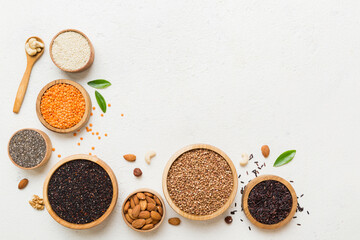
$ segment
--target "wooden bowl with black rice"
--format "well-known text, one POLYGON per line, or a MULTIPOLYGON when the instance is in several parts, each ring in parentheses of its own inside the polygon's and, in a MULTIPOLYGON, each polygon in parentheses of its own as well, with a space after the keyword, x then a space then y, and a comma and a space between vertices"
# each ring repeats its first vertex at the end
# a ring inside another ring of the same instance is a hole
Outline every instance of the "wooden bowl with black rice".
POLYGON ((282 178, 274 175, 263 175, 255 178, 247 184, 244 190, 242 198, 242 206, 245 214, 250 221, 256 226, 265 229, 277 229, 289 223, 295 214, 297 207, 297 197, 295 191, 289 182, 282 178))
POLYGON ((56 164, 50 171, 45 180, 43 192, 44 203, 50 215, 59 223, 66 227, 74 229, 87 229, 96 226, 105 220, 113 210, 116 204, 118 195, 118 187, 116 178, 110 167, 104 162, 96 157, 83 154, 78 154, 67 157, 56 164))

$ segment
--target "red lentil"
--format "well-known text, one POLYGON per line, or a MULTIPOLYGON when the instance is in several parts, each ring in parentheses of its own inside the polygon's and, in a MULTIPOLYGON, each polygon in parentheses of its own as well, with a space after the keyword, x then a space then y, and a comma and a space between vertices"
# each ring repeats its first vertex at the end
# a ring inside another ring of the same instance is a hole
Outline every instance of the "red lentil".
POLYGON ((70 128, 80 122, 85 112, 85 101, 84 97, 80 91, 75 87, 69 84, 56 84, 49 88, 44 94, 41 99, 40 107, 41 113, 45 121, 52 126, 61 129, 65 129, 70 128))
POLYGON ((59 153, 58 158, 61 158, 61 155, 59 153))
POLYGON ((55 150, 55 148, 52 148, 53 153, 55 150))

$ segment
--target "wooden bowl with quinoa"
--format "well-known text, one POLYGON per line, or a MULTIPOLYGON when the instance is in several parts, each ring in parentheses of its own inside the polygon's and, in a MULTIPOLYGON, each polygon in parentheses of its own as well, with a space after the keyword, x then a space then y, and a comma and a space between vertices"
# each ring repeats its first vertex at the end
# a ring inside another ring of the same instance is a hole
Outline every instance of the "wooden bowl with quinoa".
POLYGON ((163 175, 162 184, 164 195, 168 203, 177 213, 186 218, 193 220, 208 220, 216 217, 225 212, 234 200, 237 192, 238 184, 237 173, 234 165, 229 157, 221 150, 213 146, 205 144, 194 144, 183 148, 176 152, 169 160, 164 170, 163 175))
POLYGON ((70 133, 78 130, 86 125, 90 117, 91 109, 92 105, 90 97, 86 90, 79 84, 73 81, 64 79, 59 79, 49 83, 42 88, 38 95, 36 103, 36 113, 41 123, 50 130, 59 133, 70 133))
POLYGON ((74 73, 83 71, 89 68, 92 64, 94 60, 95 53, 94 48, 91 42, 87 36, 82 32, 78 30, 72 29, 67 29, 62 31, 61 31, 54 36, 50 44, 50 56, 54 64, 60 69, 66 72, 70 72, 74 73))

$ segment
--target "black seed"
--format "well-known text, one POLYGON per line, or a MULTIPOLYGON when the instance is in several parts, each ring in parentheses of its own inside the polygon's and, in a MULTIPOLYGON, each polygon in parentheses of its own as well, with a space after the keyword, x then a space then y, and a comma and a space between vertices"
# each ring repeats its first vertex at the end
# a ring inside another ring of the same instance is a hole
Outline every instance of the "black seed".
POLYGON ((237 211, 238 210, 234 210, 229 213, 232 215, 234 215, 237 211))
POLYGON ((301 226, 301 224, 296 224, 299 226, 301 226))
POLYGON ((86 160, 75 160, 66 163, 57 169, 52 176, 49 182, 48 191, 48 196, 51 207, 59 217, 71 223, 80 224, 84 224, 92 222, 101 217, 109 207, 111 203, 113 195, 113 188, 111 180, 107 172, 99 165, 93 162, 86 160))
POLYGON ((251 232, 251 227, 250 226, 248 227, 251 232))
POLYGON ((285 219, 289 214, 291 210, 293 202, 292 201, 292 197, 290 192, 286 186, 280 182, 272 180, 267 180, 259 183, 252 189, 249 195, 248 202, 248 207, 251 215, 259 222, 265 224, 275 224, 285 219))

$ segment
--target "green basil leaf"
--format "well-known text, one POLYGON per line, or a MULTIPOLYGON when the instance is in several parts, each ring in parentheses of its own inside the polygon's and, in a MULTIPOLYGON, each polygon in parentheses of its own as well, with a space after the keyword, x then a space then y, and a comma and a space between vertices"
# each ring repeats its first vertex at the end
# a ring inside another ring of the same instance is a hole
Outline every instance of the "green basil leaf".
POLYGON ((108 87, 112 84, 108 81, 103 79, 96 79, 98 80, 94 80, 87 83, 90 86, 97 89, 103 89, 108 87))
POLYGON ((105 99, 104 98, 99 92, 95 90, 95 96, 98 104, 101 109, 104 113, 106 112, 106 108, 107 108, 105 99))
POLYGON ((289 150, 285 152, 280 155, 276 160, 273 166, 276 167, 278 167, 288 163, 293 159, 296 153, 296 150, 289 150))

